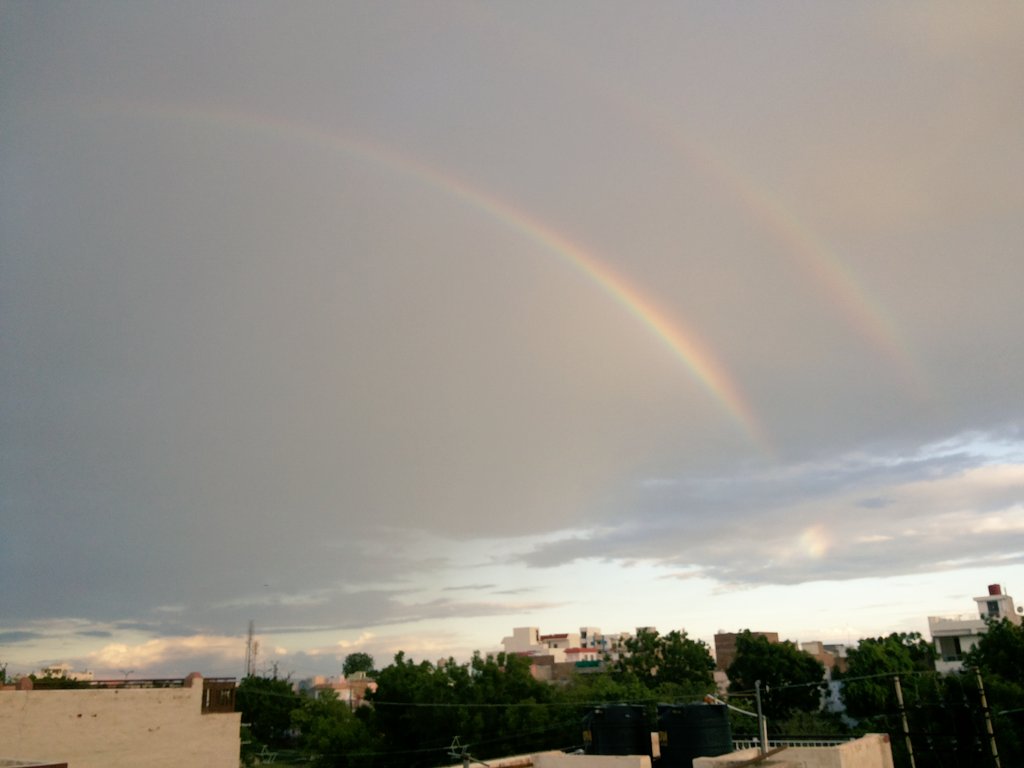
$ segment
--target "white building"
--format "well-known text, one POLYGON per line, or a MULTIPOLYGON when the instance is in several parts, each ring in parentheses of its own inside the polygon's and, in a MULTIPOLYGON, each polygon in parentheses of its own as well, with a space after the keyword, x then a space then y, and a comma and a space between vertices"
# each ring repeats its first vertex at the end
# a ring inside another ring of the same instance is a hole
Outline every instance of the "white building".
POLYGON ((976 646, 980 637, 987 629, 987 620, 997 620, 1006 619, 1017 625, 1021 624, 1021 617, 1014 605, 1013 598, 1002 592, 1001 584, 993 584, 988 586, 988 595, 973 598, 977 605, 977 612, 976 616, 928 617, 929 630, 937 652, 936 670, 940 672, 955 672, 961 670, 963 656, 976 646))
POLYGON ((521 655, 541 655, 546 652, 546 647, 540 642, 539 629, 535 627, 519 627, 513 629, 513 635, 502 639, 503 650, 507 653, 521 655))
MULTIPOLYGON (((511 636, 506 637, 501 641, 503 649, 506 653, 530 656, 551 656, 556 663, 583 658, 587 660, 610 658, 613 662, 625 654, 625 642, 635 635, 628 632, 605 634, 597 627, 585 626, 580 628, 578 633, 571 632, 541 635, 536 627, 515 627, 511 636), (571 660, 566 657, 565 650, 572 650, 576 653, 571 660), (596 652, 593 654, 579 654, 579 649, 586 649, 596 652)), ((637 632, 654 629, 648 627, 638 628, 637 632)))
POLYGON ((567 661, 566 651, 570 649, 578 649, 582 647, 582 633, 563 633, 540 635, 537 627, 520 627, 513 629, 513 635, 502 639, 503 650, 507 653, 529 656, 550 656, 556 664, 567 661))
POLYGON ((87 670, 81 671, 74 671, 70 665, 65 663, 61 663, 42 667, 39 671, 39 676, 44 677, 65 678, 77 681, 91 681, 95 678, 93 672, 87 670))

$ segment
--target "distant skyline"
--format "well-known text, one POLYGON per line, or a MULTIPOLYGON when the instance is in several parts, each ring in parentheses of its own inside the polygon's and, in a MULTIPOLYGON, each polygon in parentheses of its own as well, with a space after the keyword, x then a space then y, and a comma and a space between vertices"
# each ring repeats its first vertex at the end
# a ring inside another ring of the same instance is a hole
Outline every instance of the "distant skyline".
POLYGON ((764 630, 788 639, 846 643, 899 630, 927 633, 927 615, 966 614, 992 582, 1024 604, 1024 302, 1024 116, 1020 5, 717 3, 630 8, 609 2, 388 4, 0 3, 0 480, 0 659, 13 673, 60 662, 106 675, 242 674, 248 621, 255 621, 264 660, 297 677, 337 673, 346 654, 366 650, 384 667, 398 649, 417 659, 495 651, 513 627, 685 630, 711 645, 715 631, 764 630))

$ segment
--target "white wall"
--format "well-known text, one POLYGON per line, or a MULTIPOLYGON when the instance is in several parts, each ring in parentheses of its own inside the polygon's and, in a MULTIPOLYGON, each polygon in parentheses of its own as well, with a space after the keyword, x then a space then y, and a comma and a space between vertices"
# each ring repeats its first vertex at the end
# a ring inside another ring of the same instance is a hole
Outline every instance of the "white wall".
MULTIPOLYGON (((831 747, 794 747, 783 750, 761 764, 768 766, 803 768, 894 768, 891 747, 887 734, 868 734, 858 739, 831 747)), ((722 768, 741 761, 758 757, 758 749, 749 749, 717 757, 701 757, 693 759, 693 768, 722 768)))
POLYGON ((203 689, 201 680, 196 680, 192 688, 148 688, 0 691, 0 757, 30 760, 67 762, 70 768, 175 768, 202 766, 206 768, 238 768, 240 747, 240 713, 201 713, 203 689))

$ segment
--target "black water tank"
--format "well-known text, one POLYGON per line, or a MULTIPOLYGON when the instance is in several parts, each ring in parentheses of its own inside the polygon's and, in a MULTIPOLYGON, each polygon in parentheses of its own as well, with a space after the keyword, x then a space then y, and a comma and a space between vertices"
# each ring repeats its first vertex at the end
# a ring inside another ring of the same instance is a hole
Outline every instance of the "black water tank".
POLYGON ((676 705, 663 704, 658 706, 659 731, 661 735, 661 767, 666 768, 691 768, 693 759, 697 757, 709 757, 727 754, 733 752, 733 743, 727 707, 723 705, 696 704, 676 705))
POLYGON ((608 705, 596 709, 589 713, 585 720, 585 728, 592 734, 588 753, 598 755, 651 755, 651 730, 645 708, 638 705, 608 705))

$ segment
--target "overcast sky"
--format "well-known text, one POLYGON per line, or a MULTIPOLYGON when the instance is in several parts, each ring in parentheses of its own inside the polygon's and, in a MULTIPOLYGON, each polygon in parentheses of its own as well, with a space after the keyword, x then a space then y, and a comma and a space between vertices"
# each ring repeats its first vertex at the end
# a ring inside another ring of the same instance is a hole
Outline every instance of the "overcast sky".
POLYGON ((0 2, 0 662, 17 672, 60 661, 104 675, 242 674, 248 621, 262 639, 259 662, 299 676, 335 672, 350 651, 370 651, 383 666, 399 648, 418 659, 496 650, 514 626, 686 629, 697 639, 749 627, 796 639, 844 642, 900 630, 925 631, 928 614, 970 613, 990 582, 1024 598, 1024 14, 1020 3, 633 3, 559 2, 228 3, 0 2))

